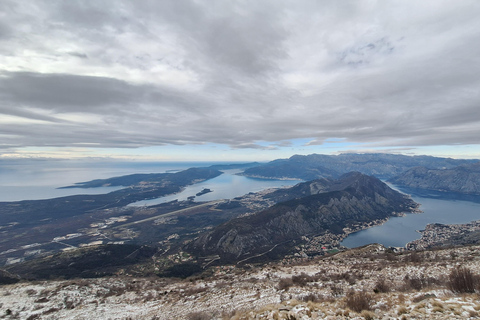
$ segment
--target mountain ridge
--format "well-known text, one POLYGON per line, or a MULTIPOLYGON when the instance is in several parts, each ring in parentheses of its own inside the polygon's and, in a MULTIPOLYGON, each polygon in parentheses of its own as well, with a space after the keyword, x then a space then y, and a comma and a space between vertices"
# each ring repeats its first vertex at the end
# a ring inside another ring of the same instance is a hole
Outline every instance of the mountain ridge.
MULTIPOLYGON (((368 176, 357 172, 344 175, 338 180, 321 180, 302 183, 292 188, 306 190, 308 186, 315 186, 313 192, 302 197, 289 199, 260 212, 250 215, 233 219, 215 228, 210 232, 203 235, 187 246, 187 250, 193 254, 210 255, 216 254, 227 260, 235 260, 263 252, 281 243, 299 240, 303 237, 320 235, 326 233, 343 234, 345 228, 361 223, 368 223, 374 220, 385 219, 401 212, 412 211, 416 205, 413 201, 406 196, 391 189, 377 178, 368 176)), ((283 249, 289 250, 286 244, 283 249)))
POLYGON ((480 162, 470 164, 465 164, 449 169, 435 169, 424 167, 416 167, 409 170, 400 175, 389 180, 392 183, 409 187, 448 192, 453 192, 469 194, 480 194, 480 162))
POLYGON ((417 166, 424 166, 432 168, 452 168, 459 165, 475 162, 476 160, 441 158, 429 156, 410 156, 379 153, 362 154, 348 153, 336 155, 309 154, 311 155, 295 155, 287 159, 277 159, 265 164, 246 169, 242 175, 253 177, 265 178, 314 180, 322 177, 329 178, 337 178, 345 173, 353 171, 358 171, 368 175, 372 175, 382 179, 388 179, 396 176, 407 170, 417 166))

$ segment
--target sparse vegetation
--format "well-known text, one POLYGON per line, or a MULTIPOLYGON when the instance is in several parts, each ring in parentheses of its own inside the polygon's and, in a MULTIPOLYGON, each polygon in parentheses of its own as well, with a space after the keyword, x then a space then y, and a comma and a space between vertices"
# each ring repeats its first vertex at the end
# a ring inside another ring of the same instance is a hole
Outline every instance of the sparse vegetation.
POLYGON ((288 291, 288 290, 293 284, 292 278, 281 278, 278 284, 278 290, 283 290, 288 291))
POLYGON ((375 317, 375 313, 374 313, 370 311, 364 310, 361 312, 361 316, 366 320, 373 320, 375 317))
POLYGON ((478 277, 473 274, 471 270, 463 266, 457 268, 453 268, 450 273, 448 279, 448 287, 452 292, 457 293, 474 293, 478 283, 478 277))
POLYGON ((190 313, 187 317, 188 320, 210 320, 211 318, 212 317, 208 314, 204 312, 193 312, 195 313, 190 313))
POLYGON ((373 300, 370 294, 369 294, 365 292, 355 292, 351 291, 347 293, 346 298, 346 306, 352 310, 358 313, 359 313, 364 310, 370 310, 373 300))
POLYGON ((380 278, 375 285, 374 290, 372 290, 376 293, 385 293, 390 291, 390 287, 389 285, 384 278, 380 278))
MULTIPOLYGON (((463 293, 457 296, 450 293, 449 289, 456 283, 464 283, 457 279, 473 279, 474 286, 478 283, 476 274, 480 269, 480 255, 472 255, 472 248, 455 248, 438 250, 433 253, 421 252, 423 259, 417 263, 404 258, 410 253, 398 255, 398 259, 387 258, 377 246, 372 245, 364 248, 343 252, 333 256, 306 260, 300 263, 292 263, 263 266, 256 265, 215 267, 196 276, 183 279, 151 277, 145 279, 120 276, 113 278, 63 280, 48 286, 44 281, 0 287, 0 302, 3 312, 9 308, 12 317, 23 319, 41 317, 60 318, 88 310, 92 312, 100 307, 112 313, 112 318, 131 319, 139 318, 165 320, 172 314, 184 319, 218 319, 233 320, 263 318, 284 319, 321 319, 331 317, 342 319, 352 318, 375 319, 385 318, 408 319, 425 315, 432 319, 478 317, 480 302, 475 293, 463 293), (138 311, 156 306, 148 316, 139 317, 138 311), (31 305, 19 307, 13 301, 30 301, 31 305), (118 311, 127 306, 130 313, 119 315, 118 311), (455 263, 461 267, 451 268, 455 263), (453 250, 455 259, 451 260, 453 250)), ((461 293, 458 288, 453 293, 461 293)))

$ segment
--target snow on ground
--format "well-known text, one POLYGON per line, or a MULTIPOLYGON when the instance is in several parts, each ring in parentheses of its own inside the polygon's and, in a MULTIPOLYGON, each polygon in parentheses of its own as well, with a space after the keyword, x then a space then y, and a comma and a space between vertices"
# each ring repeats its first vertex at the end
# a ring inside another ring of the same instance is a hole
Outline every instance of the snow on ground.
POLYGON ((258 267, 216 267, 212 275, 181 280, 154 278, 137 278, 125 277, 34 282, 0 286, 0 319, 187 319, 191 320, 214 319, 480 319, 480 299, 476 293, 456 294, 449 289, 448 276, 453 268, 466 267, 474 274, 480 275, 480 247, 469 247, 414 253, 397 254, 387 253, 378 244, 367 247, 344 252, 330 257, 295 264, 279 263, 258 267), (356 310, 355 299, 365 297, 368 310, 356 310))

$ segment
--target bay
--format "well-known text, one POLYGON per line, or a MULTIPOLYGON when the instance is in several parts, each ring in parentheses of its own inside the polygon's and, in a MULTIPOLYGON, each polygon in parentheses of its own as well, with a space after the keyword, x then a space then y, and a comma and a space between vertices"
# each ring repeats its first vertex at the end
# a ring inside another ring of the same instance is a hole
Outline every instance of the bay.
POLYGON ((230 199, 247 194, 250 192, 256 192, 271 188, 278 188, 292 186, 300 182, 297 180, 278 180, 251 178, 237 175, 235 174, 242 171, 240 170, 225 170, 223 174, 215 178, 192 185, 186 187, 182 192, 154 199, 139 201, 131 204, 128 206, 149 206, 175 200, 186 200, 190 197, 195 196, 195 201, 210 201, 222 199, 230 199), (195 195, 200 192, 205 188, 213 191, 199 196, 195 195))
POLYGON ((421 234, 417 231, 425 229, 426 225, 431 223, 452 224, 461 224, 480 219, 480 196, 468 195, 421 190, 415 189, 401 188, 390 185, 400 191, 411 195, 412 199, 421 205, 419 209, 424 212, 417 214, 407 214, 402 217, 393 217, 383 224, 351 234, 341 243, 343 246, 351 248, 361 246, 372 243, 380 243, 387 247, 403 247, 409 242, 420 238, 421 234))
MULTIPOLYGON (((1 159, 0 164, 0 201, 38 200, 78 194, 101 194, 124 188, 122 187, 57 189, 57 188, 95 179, 102 179, 136 173, 152 173, 173 172, 194 167, 202 167, 221 163, 215 162, 156 162, 76 160, 41 160, 31 159, 9 160, 1 159)), ((424 229, 427 224, 432 223, 455 224, 466 223, 480 219, 480 196, 475 196, 402 188, 390 185, 400 191, 411 195, 413 200, 421 204, 420 208, 423 212, 419 214, 408 214, 403 217, 395 217, 390 219, 384 224, 354 233, 348 236, 341 244, 347 247, 356 247, 371 243, 380 243, 386 246, 402 247, 407 243, 421 237, 418 231, 424 229)), ((194 185, 188 186, 180 193, 155 199, 137 202, 130 205, 139 206, 147 206, 175 200, 185 200, 189 197, 196 196, 195 201, 211 201, 221 199, 230 199, 252 192, 256 192, 269 188, 277 188, 295 185, 300 181, 255 179, 237 175, 240 170, 226 170, 223 174, 215 178, 194 185), (211 193, 195 196, 205 188, 212 189, 211 193)))

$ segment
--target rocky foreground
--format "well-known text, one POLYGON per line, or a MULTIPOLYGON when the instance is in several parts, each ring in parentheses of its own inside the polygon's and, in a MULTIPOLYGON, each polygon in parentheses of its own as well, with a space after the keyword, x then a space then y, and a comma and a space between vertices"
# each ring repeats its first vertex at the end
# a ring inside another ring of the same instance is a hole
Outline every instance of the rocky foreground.
POLYGON ((480 319, 480 300, 478 296, 477 276, 480 272, 480 246, 445 249, 433 251, 398 253, 390 252, 380 245, 371 245, 347 251, 328 257, 292 264, 287 262, 271 264, 260 267, 249 265, 240 267, 232 266, 217 267, 198 276, 185 279, 137 278, 121 276, 108 278, 18 283, 0 286, 0 319, 238 319, 480 319), (463 271, 458 278, 452 270, 463 271), (468 281, 457 283, 459 279, 465 279, 465 274, 468 281))

